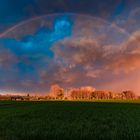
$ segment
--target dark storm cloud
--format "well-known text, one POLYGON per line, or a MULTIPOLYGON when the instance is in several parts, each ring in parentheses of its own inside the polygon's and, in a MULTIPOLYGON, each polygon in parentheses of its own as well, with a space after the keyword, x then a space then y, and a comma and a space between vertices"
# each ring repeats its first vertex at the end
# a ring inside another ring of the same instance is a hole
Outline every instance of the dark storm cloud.
MULTIPOLYGON (((63 84, 72 84, 76 86, 77 85, 82 81, 89 83, 92 83, 92 81, 96 81, 96 79, 99 79, 105 75, 110 75, 112 78, 111 74, 114 75, 118 75, 127 74, 131 72, 131 71, 138 70, 140 67, 140 60, 139 49, 140 51, 139 42, 139 32, 133 34, 129 37, 125 39, 119 44, 115 45, 116 44, 115 42, 111 43, 112 42, 110 36, 107 36, 107 34, 102 36, 101 33, 98 37, 98 32, 96 35, 91 34, 90 31, 84 30, 85 31, 83 33, 81 29, 80 33, 82 34, 84 33, 84 36, 81 36, 79 33, 77 37, 75 36, 67 38, 66 38, 55 43, 52 49, 55 55, 55 60, 56 58, 58 66, 54 68, 55 64, 52 67, 53 72, 45 73, 44 71, 42 79, 46 79, 50 75, 49 81, 54 81, 63 84), (108 42, 107 44, 105 43, 108 42), (107 72, 109 71, 110 73, 107 72)), ((111 34, 112 39, 113 38, 117 39, 115 35, 111 34)), ((117 35, 119 35, 118 32, 117 35)))
MULTIPOLYGON (((66 17, 56 18, 53 23, 52 26, 51 30, 46 28, 37 29, 36 33, 32 35, 23 36, 23 37, 19 39, 13 38, 5 38, 5 37, 0 39, 0 64, 1 68, 0 69, 1 71, 0 76, 3 77, 3 78, 0 79, 0 83, 7 83, 6 86, 0 85, 2 89, 3 88, 5 87, 6 89, 13 88, 19 90, 30 89, 34 90, 39 88, 41 90, 42 85, 44 90, 49 86, 44 85, 40 79, 42 74, 41 74, 44 69, 49 72, 50 72, 50 76, 51 74, 53 69, 57 68, 57 65, 55 65, 55 61, 53 62, 53 58, 54 54, 52 50, 51 51, 51 47, 55 42, 71 35, 72 26, 72 22, 66 19, 64 18, 66 17), (54 67, 51 67, 51 63, 54 63, 54 67), (5 76, 5 80, 4 80, 4 74, 5 76)), ((46 85, 47 84, 52 81, 48 81, 50 79, 48 79, 46 85)))
POLYGON ((34 16, 38 16, 53 13, 71 13, 88 14, 99 17, 109 20, 111 19, 111 20, 120 15, 127 10, 127 11, 132 8, 133 10, 134 8, 130 7, 130 5, 134 7, 136 6, 134 5, 139 5, 139 0, 105 0, 107 1, 101 0, 19 0, 1 0, 0 3, 0 31, 4 31, 7 28, 13 25, 18 22, 28 19, 34 16))
MULTIPOLYGON (((12 88, 16 90, 28 90, 32 92, 34 91, 45 91, 49 88, 52 83, 57 83, 65 87, 76 86, 89 85, 93 83, 103 84, 109 75, 114 78, 116 74, 117 75, 127 74, 132 71, 140 69, 139 40, 139 32, 134 33, 130 36, 114 25, 104 21, 98 18, 92 18, 87 16, 83 16, 69 15, 67 19, 66 16, 61 16, 54 16, 54 21, 49 28, 45 27, 37 28, 35 33, 21 37, 17 39, 18 30, 14 31, 16 35, 15 38, 0 38, 0 44, 1 50, 0 65, 4 67, 1 68, 1 76, 0 83, 9 83, 5 85, 1 84, 1 88, 9 89, 12 88), (127 60, 131 57, 130 61, 127 60), (104 79, 101 81, 98 79, 104 79)), ((27 24, 30 25, 32 28, 32 24, 27 24)))
POLYGON ((1 67, 6 68, 11 68, 9 67, 13 65, 13 64, 17 63, 18 60, 16 56, 13 54, 12 53, 9 49, 6 49, 2 47, 0 47, 1 48, 0 55, 0 67, 3 68, 1 67))
MULTIPOLYGON (((93 84, 103 86, 106 81, 110 81, 110 85, 113 83, 119 83, 121 78, 127 79, 122 85, 128 81, 129 81, 129 73, 134 72, 138 74, 140 67, 140 46, 139 41, 140 35, 139 31, 135 31, 139 29, 139 9, 140 1, 138 0, 97 0, 42 0, 0 0, 0 30, 1 32, 13 25, 17 24, 17 22, 26 20, 34 16, 36 18, 30 22, 22 22, 26 26, 11 28, 8 32, 7 38, 0 38, 0 88, 6 90, 13 88, 18 91, 22 90, 39 91, 46 91, 50 85, 54 83, 58 83, 65 87, 93 84), (75 13, 91 15, 93 17, 98 17, 92 19, 89 17, 84 19, 77 16, 73 22, 65 20, 60 20, 60 22, 56 22, 50 30, 50 24, 48 28, 44 28, 44 21, 47 19, 41 21, 41 26, 39 26, 40 22, 36 17, 41 15, 51 14, 49 13, 75 13), (131 33, 130 36, 121 32, 127 32, 131 33), (76 26, 72 24, 76 19, 80 22, 75 22, 76 26), (118 77, 115 75, 119 75, 119 80, 112 80, 118 77), (109 25, 104 21, 102 19, 109 21, 109 25), (116 27, 116 25, 122 27, 121 29, 116 27), (103 18, 99 20, 98 18, 103 18)), ((0 37, 2 37, 1 33, 0 37)))
POLYGON ((139 32, 135 33, 129 38, 122 43, 117 46, 117 48, 111 44, 107 46, 100 45, 101 42, 96 39, 94 41, 94 38, 89 39, 85 37, 84 37, 80 39, 73 39, 75 38, 66 39, 58 43, 54 48, 55 53, 56 57, 63 59, 72 66, 81 65, 85 68, 85 73, 87 69, 87 74, 92 76, 93 77, 102 73, 106 72, 106 70, 111 70, 115 73, 120 73, 124 72, 125 73, 135 69, 140 68, 140 47, 139 32), (61 48, 61 46, 65 46, 65 48, 61 48), (90 74, 92 72, 93 76, 90 74))

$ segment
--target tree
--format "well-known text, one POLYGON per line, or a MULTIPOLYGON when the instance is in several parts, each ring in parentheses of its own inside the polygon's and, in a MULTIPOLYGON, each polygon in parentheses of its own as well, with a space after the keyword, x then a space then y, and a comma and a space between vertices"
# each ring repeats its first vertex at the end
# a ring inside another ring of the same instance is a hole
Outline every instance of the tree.
POLYGON ((50 95, 56 99, 62 99, 64 96, 64 89, 59 86, 58 84, 55 84, 51 86, 51 91, 50 92, 51 94, 50 95))
POLYGON ((87 86, 86 87, 76 88, 71 89, 69 93, 70 93, 70 98, 73 99, 92 99, 92 94, 95 90, 93 87, 87 86))
POLYGON ((125 99, 135 99, 136 97, 135 93, 133 91, 129 90, 125 91, 122 92, 122 93, 125 99))

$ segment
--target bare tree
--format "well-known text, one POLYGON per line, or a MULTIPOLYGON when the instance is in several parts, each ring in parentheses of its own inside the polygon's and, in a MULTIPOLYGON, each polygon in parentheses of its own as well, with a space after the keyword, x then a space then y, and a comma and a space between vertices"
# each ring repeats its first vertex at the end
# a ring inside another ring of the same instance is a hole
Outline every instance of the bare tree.
POLYGON ((58 84, 55 84, 51 86, 50 95, 56 99, 63 99, 64 95, 64 89, 59 86, 58 84))
POLYGON ((127 99, 135 99, 136 97, 135 93, 133 91, 129 90, 125 91, 122 92, 122 93, 126 100, 127 99))
POLYGON ((85 86, 87 87, 75 88, 71 89, 69 93, 70 94, 70 98, 73 99, 92 99, 92 94, 95 90, 95 88, 89 86, 85 86))

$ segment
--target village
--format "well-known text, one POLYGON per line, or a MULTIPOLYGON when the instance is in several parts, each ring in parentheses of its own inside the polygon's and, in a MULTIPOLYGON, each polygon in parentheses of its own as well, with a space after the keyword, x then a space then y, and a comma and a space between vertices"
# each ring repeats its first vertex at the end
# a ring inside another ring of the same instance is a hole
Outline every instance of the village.
POLYGON ((10 100, 14 101, 18 100, 25 101, 33 101, 54 100, 104 100, 110 99, 118 100, 116 99, 123 100, 132 100, 139 99, 139 95, 138 97, 134 92, 130 90, 126 90, 121 92, 117 92, 106 90, 97 90, 93 87, 92 86, 88 86, 77 88, 72 88, 65 90, 57 84, 55 84, 51 86, 49 93, 48 93, 44 95, 31 95, 28 93, 25 95, 11 95, 13 94, 0 95, 0 100, 10 100))

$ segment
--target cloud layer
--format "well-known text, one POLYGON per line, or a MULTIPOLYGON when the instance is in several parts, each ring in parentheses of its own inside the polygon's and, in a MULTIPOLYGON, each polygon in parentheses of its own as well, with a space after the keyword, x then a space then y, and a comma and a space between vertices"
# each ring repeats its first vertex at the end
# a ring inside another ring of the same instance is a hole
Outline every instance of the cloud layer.
POLYGON ((135 81, 139 82, 139 79, 134 78, 136 74, 138 75, 140 68, 140 31, 135 32, 130 35, 114 25, 97 18, 92 18, 84 16, 72 15, 65 16, 60 16, 56 16, 34 20, 33 24, 34 23, 38 22, 38 26, 33 26, 30 22, 18 27, 14 30, 6 35, 0 39, 0 77, 1 77, 0 81, 2 90, 11 90, 29 92, 46 92, 51 84, 57 83, 64 87, 91 85, 97 88, 107 88, 117 90, 124 88, 132 88, 132 90, 139 92, 140 90, 137 84, 133 85, 128 84, 129 80, 135 81), (28 25, 28 30, 25 35, 23 28, 28 25), (30 31, 30 26, 32 27, 30 31))

